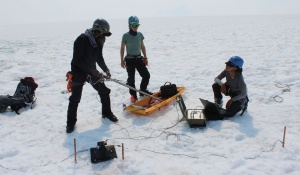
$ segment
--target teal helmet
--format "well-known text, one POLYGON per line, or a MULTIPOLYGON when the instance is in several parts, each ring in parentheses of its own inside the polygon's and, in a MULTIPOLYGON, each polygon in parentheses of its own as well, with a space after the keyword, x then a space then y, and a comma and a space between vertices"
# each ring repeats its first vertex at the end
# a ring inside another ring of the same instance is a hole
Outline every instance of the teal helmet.
POLYGON ((229 61, 225 63, 228 65, 232 65, 236 66, 236 67, 241 69, 243 65, 244 62, 242 58, 238 56, 232 56, 229 60, 229 61))
POLYGON ((98 31, 102 33, 106 36, 110 36, 111 34, 110 30, 110 26, 108 22, 104 19, 96 19, 93 24, 92 28, 93 32, 96 31, 98 31))
POLYGON ((128 24, 139 25, 139 20, 137 16, 130 16, 128 20, 128 24))

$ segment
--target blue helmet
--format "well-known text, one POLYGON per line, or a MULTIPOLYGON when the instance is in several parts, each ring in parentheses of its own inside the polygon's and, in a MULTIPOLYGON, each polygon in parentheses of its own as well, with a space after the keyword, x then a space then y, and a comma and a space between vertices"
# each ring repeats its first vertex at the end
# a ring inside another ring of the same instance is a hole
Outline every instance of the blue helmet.
POLYGON ((139 24, 139 20, 137 16, 130 16, 128 20, 128 24, 138 25, 139 24))
POLYGON ((227 63, 226 61, 226 65, 228 62, 230 62, 235 66, 241 69, 243 65, 244 62, 242 58, 238 56, 232 56, 229 60, 227 63))

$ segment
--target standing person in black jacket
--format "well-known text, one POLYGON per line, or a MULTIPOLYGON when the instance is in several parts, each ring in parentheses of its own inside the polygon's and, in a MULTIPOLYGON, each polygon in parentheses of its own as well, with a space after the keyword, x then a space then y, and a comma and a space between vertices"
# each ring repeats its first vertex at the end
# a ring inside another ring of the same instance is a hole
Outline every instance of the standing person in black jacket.
POLYGON ((72 93, 69 99, 69 104, 67 114, 67 121, 66 132, 69 133, 73 132, 77 119, 77 109, 81 98, 83 87, 86 81, 89 82, 98 93, 100 97, 102 105, 102 117, 110 120, 114 122, 118 121, 117 117, 112 113, 110 103, 110 89, 106 87, 102 78, 109 79, 111 76, 110 72, 105 63, 102 52, 104 43, 106 38, 111 35, 109 23, 103 19, 96 19, 93 24, 92 28, 87 30, 76 39, 74 43, 73 54, 73 58, 71 62, 71 66, 72 78, 71 87, 72 93), (105 75, 101 74, 96 68, 96 63, 107 74, 105 75))

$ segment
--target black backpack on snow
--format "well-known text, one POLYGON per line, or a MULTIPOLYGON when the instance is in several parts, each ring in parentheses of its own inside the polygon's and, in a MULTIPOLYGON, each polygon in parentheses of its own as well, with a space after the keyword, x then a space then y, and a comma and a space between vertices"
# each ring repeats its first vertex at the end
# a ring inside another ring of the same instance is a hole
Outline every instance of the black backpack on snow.
POLYGON ((31 109, 32 107, 32 105, 35 101, 35 91, 38 86, 32 77, 26 77, 23 79, 21 79, 19 83, 13 96, 7 95, 0 95, 0 112, 4 112, 9 105, 11 109, 11 110, 16 112, 18 114, 20 109, 29 105, 31 105, 31 109))

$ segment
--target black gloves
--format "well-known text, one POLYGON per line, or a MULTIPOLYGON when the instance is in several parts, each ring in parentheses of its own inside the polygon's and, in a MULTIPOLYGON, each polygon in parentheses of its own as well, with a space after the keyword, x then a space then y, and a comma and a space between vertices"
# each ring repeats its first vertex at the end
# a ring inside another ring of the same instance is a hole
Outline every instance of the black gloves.
POLYGON ((107 79, 110 79, 111 77, 110 71, 108 69, 106 72, 106 76, 103 76, 107 79))
POLYGON ((110 79, 111 77, 110 71, 108 70, 106 71, 106 75, 104 75, 101 73, 96 69, 92 69, 90 72, 91 75, 96 77, 101 78, 101 77, 106 79, 110 79))

